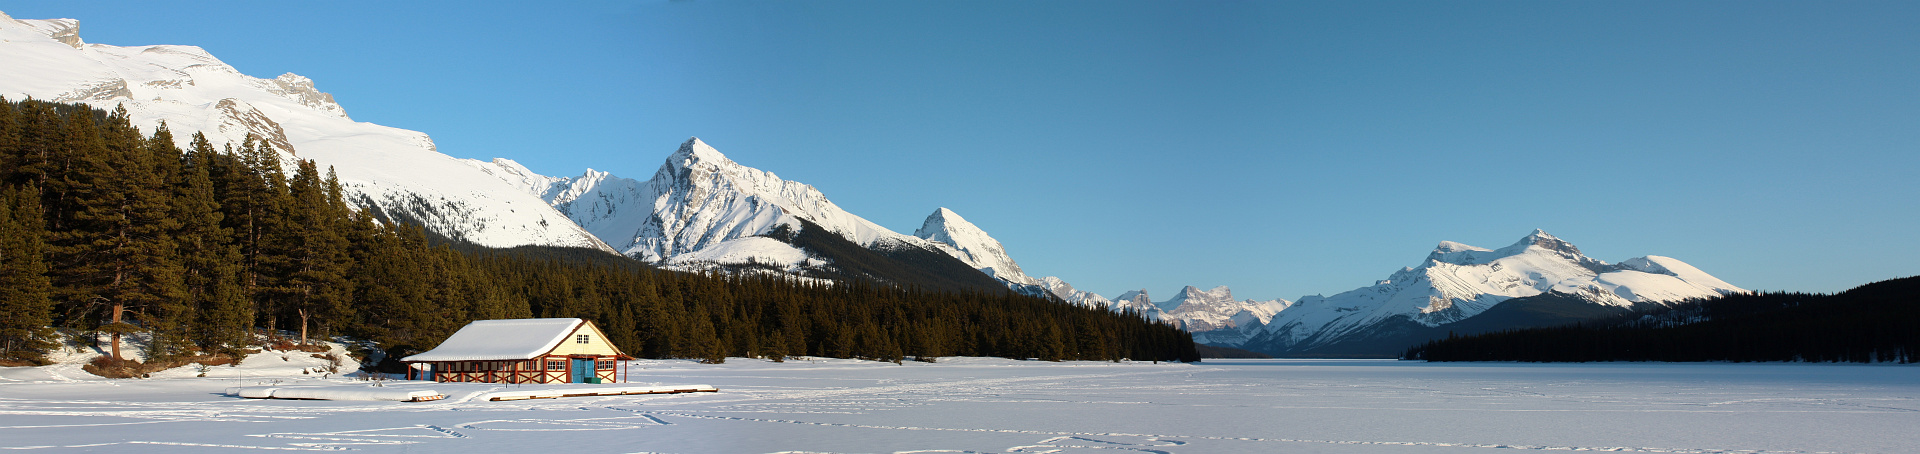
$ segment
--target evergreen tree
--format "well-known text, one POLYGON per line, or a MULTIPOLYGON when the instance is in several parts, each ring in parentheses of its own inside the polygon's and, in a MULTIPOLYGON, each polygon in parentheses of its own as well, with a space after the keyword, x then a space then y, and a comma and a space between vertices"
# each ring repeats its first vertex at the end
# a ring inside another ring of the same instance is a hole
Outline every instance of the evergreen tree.
POLYGON ((0 314, 5 314, 0 320, 0 359, 23 359, 37 362, 54 343, 50 342, 53 304, 50 298, 50 283, 46 275, 47 268, 43 260, 43 241, 44 229, 39 206, 39 194, 31 188, 17 189, 10 187, 0 191, 0 314))
POLYGON ((0 96, 0 182, 12 181, 20 165, 19 146, 20 136, 22 129, 15 105, 7 101, 4 96, 0 96))
POLYGON ((250 330, 255 314, 240 284, 242 268, 241 254, 230 229, 221 225, 225 215, 220 209, 211 175, 212 170, 222 158, 203 134, 194 133, 189 152, 182 158, 182 169, 175 184, 174 217, 182 222, 177 237, 188 299, 196 315, 191 331, 201 350, 232 355, 251 342, 250 330))
POLYGON ((169 203, 162 178, 137 131, 128 124, 126 111, 118 108, 101 127, 90 126, 89 115, 70 115, 68 131, 76 153, 58 182, 65 191, 57 200, 64 205, 65 224, 54 234, 60 292, 69 305, 84 314, 103 309, 107 311, 95 327, 111 334, 111 357, 120 359, 121 336, 139 328, 126 321, 130 312, 143 315, 162 310, 159 305, 180 300, 180 273, 174 259, 170 234, 178 223, 167 215, 169 203))
POLYGON ((281 288, 285 299, 283 307, 299 320, 300 343, 308 344, 308 329, 315 319, 322 321, 323 330, 331 324, 324 322, 344 317, 348 308, 350 284, 347 279, 351 263, 344 229, 339 226, 348 217, 337 200, 339 191, 321 180, 314 162, 309 160, 299 162, 289 188, 288 220, 276 242, 287 267, 281 288))
POLYGON ((148 349, 149 358, 166 358, 189 353, 197 347, 191 332, 194 324, 196 305, 191 302, 179 245, 186 225, 179 211, 180 198, 176 188, 183 154, 176 146, 170 130, 162 122, 152 136, 143 141, 138 149, 129 149, 129 160, 146 163, 139 180, 129 182, 128 186, 137 187, 138 200, 129 203, 126 216, 136 222, 149 224, 137 229, 129 229, 129 234, 146 236, 141 247, 150 248, 142 259, 147 287, 152 297, 141 302, 145 327, 153 333, 148 349))

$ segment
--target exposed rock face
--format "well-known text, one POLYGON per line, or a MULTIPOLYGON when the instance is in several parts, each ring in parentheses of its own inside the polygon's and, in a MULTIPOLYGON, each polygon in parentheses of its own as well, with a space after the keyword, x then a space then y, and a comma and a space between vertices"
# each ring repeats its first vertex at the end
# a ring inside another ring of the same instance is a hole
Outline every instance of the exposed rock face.
POLYGON ((219 116, 217 130, 224 135, 256 136, 280 151, 297 156, 297 152, 280 124, 248 103, 232 98, 219 100, 215 107, 219 116))
POLYGON ((58 102, 69 102, 104 101, 116 98, 128 98, 133 96, 124 79, 112 79, 81 87, 57 96, 54 100, 58 102))
POLYGON ((344 118, 349 118, 342 107, 337 104, 331 94, 318 91, 311 79, 291 73, 286 73, 270 81, 274 84, 268 91, 294 100, 303 105, 344 118))

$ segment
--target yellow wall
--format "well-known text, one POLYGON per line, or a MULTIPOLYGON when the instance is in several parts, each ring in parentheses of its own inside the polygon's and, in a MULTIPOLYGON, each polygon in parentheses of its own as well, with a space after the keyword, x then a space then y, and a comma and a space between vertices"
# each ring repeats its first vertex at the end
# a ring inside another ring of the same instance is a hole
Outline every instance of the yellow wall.
POLYGON ((548 354, 553 355, 599 355, 610 356, 620 354, 613 345, 608 342, 605 335, 601 332, 590 322, 583 322, 581 326, 572 333, 548 354), (577 342, 577 335, 585 334, 589 336, 589 342, 584 344, 577 342))

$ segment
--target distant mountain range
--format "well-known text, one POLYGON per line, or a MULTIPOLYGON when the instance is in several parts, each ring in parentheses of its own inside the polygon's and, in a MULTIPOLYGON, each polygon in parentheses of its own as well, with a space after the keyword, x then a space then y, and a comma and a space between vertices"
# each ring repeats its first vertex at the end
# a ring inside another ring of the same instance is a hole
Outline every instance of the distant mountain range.
POLYGON ((1412 344, 1446 334, 1450 328, 1479 331, 1483 325, 1498 329, 1511 325, 1487 321, 1516 315, 1512 312, 1560 315, 1549 317, 1523 317, 1531 325, 1563 323, 1648 305, 1663 305, 1687 299, 1747 292, 1678 260, 1659 256, 1645 256, 1614 264, 1586 257, 1573 245, 1538 229, 1511 245, 1492 250, 1451 242, 1441 242, 1419 266, 1404 268, 1373 285, 1329 296, 1306 296, 1271 319, 1264 328, 1236 347, 1279 355, 1302 356, 1390 356, 1412 344))
POLYGON ((1189 329, 1199 342, 1281 355, 1338 356, 1389 356, 1439 330, 1489 322, 1509 312, 1543 314, 1526 300, 1501 310, 1503 303, 1545 295, 1558 303, 1546 313, 1566 315, 1631 307, 1744 291, 1673 258, 1648 256, 1611 264, 1586 257, 1570 244, 1538 230, 1511 246, 1492 250, 1443 241, 1420 266, 1405 268, 1375 285, 1333 295, 1288 300, 1236 300, 1226 286, 1205 290, 1188 286, 1166 301, 1153 302, 1144 289, 1109 298, 1076 288, 1059 278, 1030 276, 998 240, 948 208, 936 208, 911 235, 894 232, 839 207, 812 186, 734 162, 697 137, 680 144, 648 180, 635 180, 589 169, 575 177, 542 176, 513 161, 457 159, 439 152, 426 134, 355 121, 310 79, 289 73, 269 80, 247 76, 197 47, 161 45, 125 47, 84 43, 75 20, 17 20, 0 13, 0 96, 126 107, 135 125, 168 124, 184 147, 190 131, 202 131, 216 144, 238 144, 251 134, 271 143, 284 160, 310 159, 337 171, 349 199, 390 219, 416 222, 444 237, 495 248, 532 245, 598 249, 669 269, 768 274, 825 281, 862 280, 939 289, 1012 291, 1055 297, 1072 304, 1132 312, 1189 329))

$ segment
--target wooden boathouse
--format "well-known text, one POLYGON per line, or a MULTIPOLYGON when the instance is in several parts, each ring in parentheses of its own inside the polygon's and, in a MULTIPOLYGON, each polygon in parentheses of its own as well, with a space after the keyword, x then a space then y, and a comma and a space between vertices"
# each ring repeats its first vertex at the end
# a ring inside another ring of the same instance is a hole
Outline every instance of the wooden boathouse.
POLYGON ((619 351, 593 323, 576 318, 473 320, 432 350, 401 359, 408 367, 407 378, 411 380, 431 380, 440 382, 531 383, 614 383, 627 381, 620 361, 634 358, 619 351))

